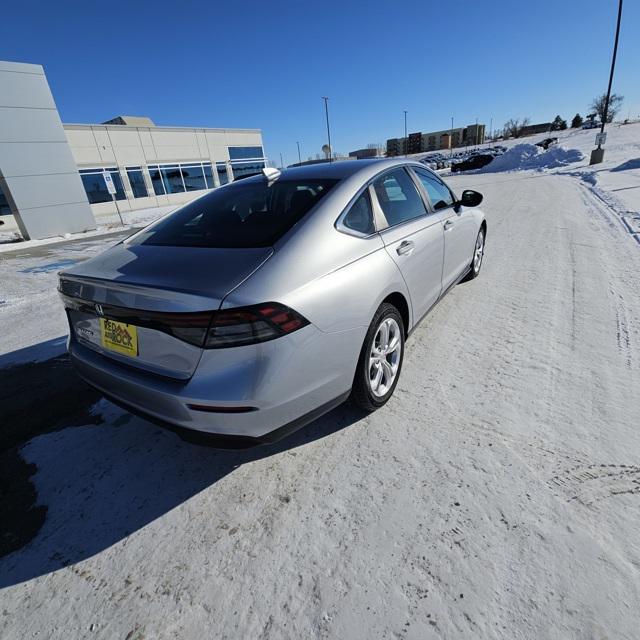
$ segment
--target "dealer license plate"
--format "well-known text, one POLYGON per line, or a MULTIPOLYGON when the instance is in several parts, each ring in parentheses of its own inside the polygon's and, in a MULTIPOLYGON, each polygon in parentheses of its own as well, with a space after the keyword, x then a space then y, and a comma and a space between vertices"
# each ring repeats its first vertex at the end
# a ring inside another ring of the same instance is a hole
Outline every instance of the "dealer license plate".
POLYGON ((100 318, 101 342, 102 346, 107 349, 122 354, 133 357, 138 357, 138 351, 137 330, 135 326, 105 318, 100 318))

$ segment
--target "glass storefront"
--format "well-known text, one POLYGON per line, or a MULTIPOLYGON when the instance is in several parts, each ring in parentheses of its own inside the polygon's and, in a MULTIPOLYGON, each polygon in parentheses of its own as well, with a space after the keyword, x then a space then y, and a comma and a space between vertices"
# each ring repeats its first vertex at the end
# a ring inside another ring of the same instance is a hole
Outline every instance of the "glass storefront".
MULTIPOLYGON (((158 164, 146 166, 153 188, 153 195, 160 196, 178 193, 201 191, 214 188, 216 184, 214 170, 217 174, 220 186, 232 181, 227 162, 216 162, 214 168, 211 162, 190 162, 186 163, 158 164)), ((103 176, 105 172, 110 173, 117 191, 116 198, 121 201, 126 198, 121 177, 117 168, 80 169, 80 173, 90 204, 112 201, 103 176)), ((260 157, 250 160, 231 160, 233 179, 240 179, 260 172, 265 166, 264 158, 260 157)), ((134 198, 149 197, 144 174, 145 167, 140 166, 125 167, 134 198)), ((230 155, 240 157, 257 153, 262 154, 262 147, 229 147, 230 155)))

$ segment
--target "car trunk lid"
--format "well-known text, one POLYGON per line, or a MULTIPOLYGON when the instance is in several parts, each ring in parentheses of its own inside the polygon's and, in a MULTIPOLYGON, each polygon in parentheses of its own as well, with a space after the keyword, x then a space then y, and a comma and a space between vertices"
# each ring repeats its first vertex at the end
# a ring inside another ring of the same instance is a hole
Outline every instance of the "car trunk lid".
POLYGON ((273 253, 272 248, 234 249, 132 245, 123 243, 60 274, 60 291, 66 306, 74 340, 124 364, 176 379, 188 379, 194 372, 202 353, 200 345, 189 337, 189 331, 201 331, 211 313, 219 308, 224 297, 260 267, 273 253), (183 326, 178 332, 170 327, 176 323, 183 326))

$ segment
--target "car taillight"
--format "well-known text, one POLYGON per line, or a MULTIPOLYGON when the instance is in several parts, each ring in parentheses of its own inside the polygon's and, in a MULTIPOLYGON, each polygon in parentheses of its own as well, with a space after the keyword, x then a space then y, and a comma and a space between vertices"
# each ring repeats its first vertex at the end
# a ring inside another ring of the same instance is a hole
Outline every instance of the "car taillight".
POLYGON ((204 344, 204 348, 219 348, 246 345, 271 340, 293 332, 309 324, 305 318, 290 308, 277 303, 264 303, 266 304, 217 311, 213 315, 204 344))
POLYGON ((178 312, 163 312, 134 309, 103 303, 96 303, 69 296, 61 292, 66 309, 101 315, 100 316, 140 327, 145 327, 166 333, 200 348, 218 348, 247 345, 271 340, 293 332, 309 324, 309 321, 292 309, 282 304, 271 302, 257 305, 221 310, 190 313, 178 312))

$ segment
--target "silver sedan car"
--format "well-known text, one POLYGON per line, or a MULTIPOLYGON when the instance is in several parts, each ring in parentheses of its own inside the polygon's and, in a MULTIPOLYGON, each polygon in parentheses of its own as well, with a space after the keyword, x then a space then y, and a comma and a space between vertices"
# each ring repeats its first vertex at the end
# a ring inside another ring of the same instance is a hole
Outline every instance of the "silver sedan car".
POLYGON ((59 287, 70 325, 69 352, 77 371, 89 384, 129 410, 187 433, 218 434, 265 442, 278 439, 350 398, 368 412, 383 406, 393 394, 401 372, 406 338, 430 309, 459 281, 477 277, 483 262, 487 222, 478 208, 482 195, 469 189, 457 197, 438 175, 419 163, 403 160, 360 160, 308 166, 283 170, 265 169, 262 174, 228 184, 200 197, 97 256, 61 273, 59 287))

